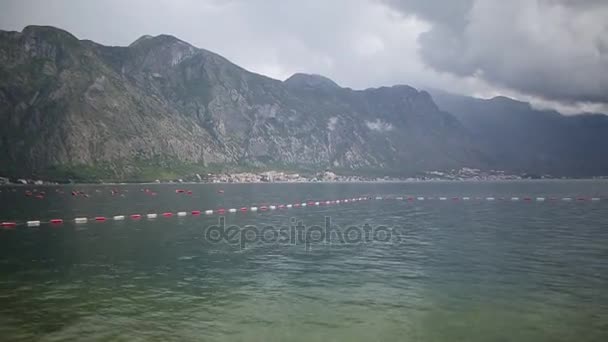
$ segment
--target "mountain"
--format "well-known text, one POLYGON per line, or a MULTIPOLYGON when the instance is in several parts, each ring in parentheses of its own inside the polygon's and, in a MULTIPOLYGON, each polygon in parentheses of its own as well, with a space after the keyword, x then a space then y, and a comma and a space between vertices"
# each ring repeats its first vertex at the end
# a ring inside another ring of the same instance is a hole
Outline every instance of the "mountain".
POLYGON ((555 111, 533 109, 529 103, 517 101, 506 97, 497 97, 487 100, 457 95, 435 90, 432 91, 433 98, 440 108, 454 114, 474 136, 473 138, 484 153, 492 158, 491 164, 500 169, 523 172, 582 177, 591 176, 608 175, 608 116, 601 114, 583 114, 571 116, 565 116, 555 111))
POLYGON ((399 86, 362 90, 343 88, 327 78, 316 75, 296 74, 284 82, 252 73, 209 51, 197 48, 172 36, 143 36, 127 47, 104 46, 91 41, 79 40, 68 32, 52 27, 28 26, 21 32, 0 31, 0 148, 0 173, 7 175, 98 177, 121 179, 149 179, 190 171, 260 168, 319 170, 328 169, 357 173, 408 174, 425 170, 455 168, 464 166, 485 167, 488 161, 475 145, 469 131, 453 116, 437 107, 428 93, 406 86, 399 86))

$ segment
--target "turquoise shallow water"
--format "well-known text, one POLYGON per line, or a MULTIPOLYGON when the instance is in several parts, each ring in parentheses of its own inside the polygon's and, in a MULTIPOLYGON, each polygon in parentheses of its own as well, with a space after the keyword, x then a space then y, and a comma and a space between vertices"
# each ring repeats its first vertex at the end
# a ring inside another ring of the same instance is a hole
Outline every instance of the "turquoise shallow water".
POLYGON ((26 187, 0 188, 0 220, 17 220, 106 216, 136 213, 199 210, 350 197, 365 194, 388 196, 571 196, 600 196, 600 202, 427 201, 423 202, 372 201, 333 206, 228 215, 224 227, 255 225, 259 234, 263 227, 288 228, 293 219, 324 228, 327 217, 338 233, 368 223, 375 232, 380 225, 389 228, 390 237, 352 239, 351 243, 319 239, 313 234, 310 240, 280 241, 273 239, 216 241, 209 233, 211 226, 218 225, 218 217, 159 218, 154 220, 74 224, 0 230, 0 341, 120 340, 125 341, 175 340, 240 341, 608 341, 608 181, 527 181, 523 182, 360 184, 164 185, 78 186, 91 197, 72 197, 68 187, 62 195, 54 187, 36 188, 47 193, 44 200, 23 196, 26 187), (177 188, 193 190, 192 195, 174 193, 177 188), (158 193, 154 196, 147 195, 142 188, 158 193), (109 193, 116 188, 124 197, 109 193))

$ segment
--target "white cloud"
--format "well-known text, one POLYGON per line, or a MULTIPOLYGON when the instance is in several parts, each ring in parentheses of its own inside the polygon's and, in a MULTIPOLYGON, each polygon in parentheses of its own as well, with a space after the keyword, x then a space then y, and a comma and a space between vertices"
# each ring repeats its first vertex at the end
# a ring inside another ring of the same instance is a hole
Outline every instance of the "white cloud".
POLYGON ((371 130, 376 131, 381 133, 388 132, 394 129, 393 125, 378 119, 374 121, 365 121, 366 126, 371 130))
POLYGON ((331 117, 328 122, 327 126, 328 130, 333 131, 334 131, 338 122, 338 117, 331 117))

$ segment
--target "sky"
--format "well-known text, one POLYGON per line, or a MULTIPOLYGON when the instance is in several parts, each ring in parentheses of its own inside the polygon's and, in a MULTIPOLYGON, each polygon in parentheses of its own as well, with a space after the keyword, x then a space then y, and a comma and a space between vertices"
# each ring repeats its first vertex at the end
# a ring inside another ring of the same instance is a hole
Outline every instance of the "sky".
POLYGON ((342 86, 358 89, 399 84, 406 84, 423 89, 436 89, 485 98, 501 95, 531 102, 535 107, 556 109, 568 115, 583 111, 608 113, 608 0, 274 0, 116 0, 94 1, 62 0, 1 0, 0 5, 0 29, 20 31, 27 25, 51 25, 67 30, 81 39, 88 39, 107 45, 128 45, 142 35, 171 34, 195 46, 218 53, 246 69, 282 80, 297 72, 320 74, 329 77, 342 86))

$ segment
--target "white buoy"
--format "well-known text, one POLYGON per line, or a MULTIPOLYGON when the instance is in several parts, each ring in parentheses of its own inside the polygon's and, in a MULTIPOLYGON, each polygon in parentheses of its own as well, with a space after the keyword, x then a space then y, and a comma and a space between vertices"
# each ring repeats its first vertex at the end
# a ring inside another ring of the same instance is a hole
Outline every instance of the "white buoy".
POLYGON ((590 199, 592 200, 590 201, 600 201, 600 198, 594 197, 590 199))
POLYGON ((444 201, 448 199, 445 197, 439 197, 439 200, 442 201, 444 201))
POLYGON ((148 219, 154 219, 158 217, 159 216, 155 213, 151 213, 146 215, 148 219))
POLYGON ((493 201, 496 199, 493 197, 487 197, 486 200, 489 201, 493 201))
POLYGON ((236 213, 237 211, 237 209, 235 208, 231 208, 227 211, 229 211, 229 213, 236 213))
POLYGON ((78 217, 80 218, 75 218, 75 223, 87 223, 88 221, 89 220, 85 217, 78 217))
POLYGON ((117 215, 112 218, 116 221, 123 220, 125 219, 125 216, 123 215, 117 215))
POLYGON ((417 200, 419 201, 423 201, 426 199, 423 197, 417 197, 417 200))
POLYGON ((258 211, 258 208, 256 207, 251 207, 250 210, 251 211, 256 212, 254 211, 258 211))
POLYGON ((213 214, 213 210, 206 210, 205 213, 205 215, 209 215, 213 214))
POLYGON ((466 201, 470 200, 470 197, 463 197, 462 199, 466 201))
POLYGON ((187 216, 187 212, 177 212, 177 216, 179 217, 183 217, 187 216))
POLYGON ((536 200, 537 201, 541 202, 546 200, 545 199, 544 197, 537 197, 536 200))
POLYGON ((37 220, 33 220, 35 221, 27 221, 27 226, 30 227, 36 227, 40 226, 41 222, 37 220))
POLYGON ((561 200, 566 201, 570 201, 573 199, 569 197, 566 197, 561 200))

